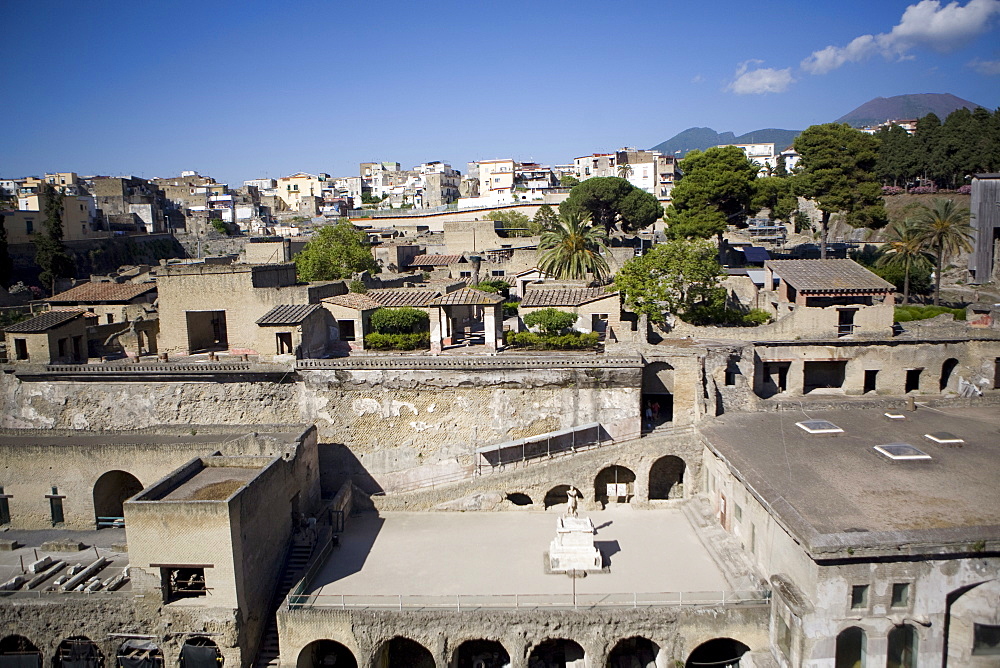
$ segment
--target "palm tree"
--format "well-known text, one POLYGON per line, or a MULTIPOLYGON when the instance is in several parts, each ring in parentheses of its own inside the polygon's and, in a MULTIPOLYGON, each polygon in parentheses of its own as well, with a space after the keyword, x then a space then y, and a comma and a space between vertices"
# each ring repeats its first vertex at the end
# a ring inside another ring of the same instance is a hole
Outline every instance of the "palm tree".
POLYGON ((940 288, 945 256, 972 251, 973 229, 969 223, 970 213, 969 208, 958 208, 953 199, 935 198, 930 206, 923 205, 914 217, 914 222, 919 228, 919 238, 934 255, 936 259, 935 291, 934 304, 940 305, 940 288))
POLYGON ((883 267, 901 267, 904 273, 903 304, 909 304, 910 273, 912 269, 928 269, 931 264, 931 256, 926 250, 925 245, 920 236, 921 228, 910 218, 903 221, 898 221, 888 228, 886 236, 887 243, 883 248, 883 254, 876 260, 876 266, 883 267))
POLYGON ((539 258, 538 269, 559 279, 586 279, 588 273, 592 273, 598 282, 603 283, 610 273, 608 263, 601 253, 607 250, 607 235, 602 226, 594 224, 588 215, 571 214, 562 216, 549 228, 542 232, 538 248, 543 252, 539 258))
POLYGON ((627 180, 634 172, 632 165, 628 163, 620 163, 617 168, 618 177, 627 180))

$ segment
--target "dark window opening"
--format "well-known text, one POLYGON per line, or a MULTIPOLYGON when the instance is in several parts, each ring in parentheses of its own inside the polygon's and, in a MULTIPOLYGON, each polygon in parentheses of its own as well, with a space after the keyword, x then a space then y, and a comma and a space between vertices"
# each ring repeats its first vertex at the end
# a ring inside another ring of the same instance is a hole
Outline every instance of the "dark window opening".
POLYGON ((290 332, 278 332, 276 335, 276 350, 277 354, 291 354, 293 350, 292 335, 290 332))
POLYGON ((838 309, 838 337, 847 336, 854 333, 855 326, 854 321, 857 310, 855 309, 838 309))
POLYGON ((161 574, 164 593, 164 602, 168 603, 185 598, 205 597, 208 592, 205 580, 205 567, 168 567, 161 569, 161 574))
POLYGON ((876 384, 878 370, 869 369, 864 371, 864 383, 863 392, 865 393, 876 392, 877 387, 876 384))
POLYGON ((11 519, 10 517, 9 502, 10 495, 5 494, 2 486, 0 486, 0 525, 5 525, 10 523, 11 519))
POLYGON ((50 506, 51 521, 53 526, 56 526, 65 522, 64 517, 63 500, 66 496, 58 494, 58 488, 55 486, 51 486, 51 495, 45 495, 49 498, 50 506))
POLYGON ((868 604, 868 599, 869 585, 853 585, 851 591, 851 608, 856 609, 867 608, 868 604))
POLYGON ((974 633, 972 654, 974 656, 1000 655, 1000 625, 996 625, 974 624, 974 633))
POLYGON ((954 358, 949 358, 943 363, 942 367, 941 376, 939 382, 939 390, 943 392, 948 386, 952 375, 959 362, 954 358))
POLYGON ((521 493, 511 493, 506 495, 506 499, 516 506, 527 506, 532 504, 532 500, 527 494, 521 493))
MULTIPOLYGON (((15 349, 15 360, 28 360, 29 358, 27 344, 27 339, 16 338, 14 339, 15 349)), ((998 368, 1000 368, 1000 364, 998 364, 998 368)))
POLYGON ((346 341, 355 341, 356 337, 355 320, 339 320, 338 324, 341 340, 346 341))
POLYGON ((842 388, 845 380, 847 360, 843 361, 808 361, 804 363, 803 392, 807 393, 817 389, 833 389, 842 388))
POLYGON ((891 607, 906 607, 909 603, 909 583, 895 583, 892 585, 891 600, 891 607))
POLYGON ((920 376, 923 369, 907 369, 906 374, 904 391, 906 393, 919 391, 920 387, 920 376))
POLYGON ((115 319, 114 314, 108 313, 107 315, 106 313, 107 324, 111 324, 114 323, 115 319))

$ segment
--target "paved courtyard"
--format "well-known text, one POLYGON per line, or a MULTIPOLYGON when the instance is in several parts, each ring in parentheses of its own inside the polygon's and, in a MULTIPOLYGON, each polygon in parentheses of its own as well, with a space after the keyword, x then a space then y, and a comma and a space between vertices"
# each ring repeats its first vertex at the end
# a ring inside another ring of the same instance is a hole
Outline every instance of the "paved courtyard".
MULTIPOLYGON (((340 545, 311 582, 310 592, 321 595, 430 595, 567 594, 574 584, 567 575, 545 574, 544 555, 554 537, 558 511, 478 513, 440 512, 366 514, 349 519, 340 545)), ((626 507, 589 513, 597 530, 595 541, 611 570, 576 580, 578 594, 718 591, 730 589, 723 575, 680 509, 636 510, 626 507)))

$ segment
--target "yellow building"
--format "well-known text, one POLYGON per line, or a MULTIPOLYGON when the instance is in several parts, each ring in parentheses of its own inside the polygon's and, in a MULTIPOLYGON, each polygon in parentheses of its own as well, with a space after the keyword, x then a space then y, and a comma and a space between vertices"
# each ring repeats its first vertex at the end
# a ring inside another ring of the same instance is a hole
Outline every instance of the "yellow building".
POLYGON ((277 192, 279 196, 291 210, 298 210, 303 197, 321 197, 324 185, 329 178, 329 174, 314 175, 300 172, 286 177, 278 178, 277 192))

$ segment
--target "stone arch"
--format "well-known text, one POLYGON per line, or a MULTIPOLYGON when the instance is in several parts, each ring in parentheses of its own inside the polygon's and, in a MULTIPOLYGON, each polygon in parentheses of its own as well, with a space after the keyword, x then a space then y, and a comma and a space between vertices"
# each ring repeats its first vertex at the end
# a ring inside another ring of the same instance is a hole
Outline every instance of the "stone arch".
POLYGON ((514 505, 519 506, 527 506, 533 504, 533 500, 528 494, 521 492, 511 492, 506 494, 505 499, 514 505))
POLYGON ((563 484, 555 486, 545 493, 543 504, 543 508, 547 509, 552 506, 562 504, 568 503, 568 492, 570 485, 563 484))
POLYGON ((697 646, 690 654, 685 664, 685 668, 699 668, 705 666, 713 666, 717 668, 735 668, 739 665, 742 655, 750 651, 749 647, 743 643, 731 638, 713 638, 697 646))
POLYGON ((479 639, 470 639, 459 644, 454 653, 450 664, 451 668, 504 668, 510 665, 510 655, 501 642, 495 640, 479 639))
POLYGON ((528 664, 529 668, 585 668, 586 662, 585 652, 582 646, 573 640, 561 638, 550 638, 544 640, 533 647, 529 655, 528 664))
POLYGON ((397 636, 382 644, 375 653, 373 664, 373 668, 436 668, 436 664, 432 654, 426 647, 415 641, 401 636, 397 636))
POLYGON ((146 640, 134 639, 128 639, 119 648, 116 655, 116 665, 120 668, 163 668, 164 664, 163 653, 156 644, 146 640))
POLYGON ((636 474, 626 467, 619 465, 611 465, 601 470, 594 479, 594 501, 604 504, 611 502, 629 502, 635 493, 636 474), (617 489, 614 495, 610 494, 611 489, 608 485, 615 485, 617 489))
POLYGON ((951 592, 946 596, 945 619, 944 623, 945 645, 943 651, 948 665, 980 665, 973 662, 988 660, 991 656, 978 656, 984 649, 978 646, 983 644, 983 630, 988 632, 1000 627, 1000 609, 995 602, 1000 599, 1000 578, 978 582, 961 587, 951 592))
POLYGON ((682 498, 683 492, 684 477, 687 469, 686 463, 682 458, 675 455, 666 455, 656 460, 650 468, 649 477, 649 500, 662 500, 674 498, 682 498))
POLYGON ((299 652, 296 662, 296 668, 321 668, 325 666, 334 666, 338 668, 358 668, 358 663, 356 657, 350 649, 338 642, 327 639, 319 639, 308 644, 299 652))
POLYGON ((607 662, 607 668, 656 668, 656 658, 660 650, 659 646, 654 642, 644 637, 636 636, 620 640, 614 647, 609 655, 607 662))
POLYGON ((916 668, 918 652, 918 633, 916 628, 909 624, 901 624, 893 627, 888 633, 887 668, 916 668))
POLYGON ((63 640, 57 647, 52 662, 53 668, 104 668, 105 658, 98 645, 85 636, 72 636, 63 640))
POLYGON ((13 634, 0 639, 0 668, 42 668, 42 653, 34 643, 24 636, 13 634))
POLYGON ((188 636, 181 648, 179 662, 180 668, 221 668, 223 663, 223 656, 216 643, 208 637, 202 636, 188 636))
POLYGON ((843 629, 836 637, 835 668, 865 668, 866 664, 867 644, 867 635, 861 627, 853 626, 843 629))
POLYGON ((959 363, 959 360, 955 358, 947 358, 942 364, 941 375, 939 381, 939 390, 943 392, 948 388, 954 371, 957 367, 959 363))
POLYGON ((102 474, 94 484, 93 491, 94 510, 98 528, 103 525, 107 527, 107 519, 103 520, 100 518, 123 518, 123 502, 143 489, 142 483, 133 475, 125 471, 113 470, 102 474))

